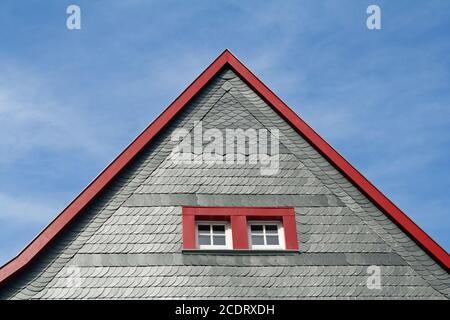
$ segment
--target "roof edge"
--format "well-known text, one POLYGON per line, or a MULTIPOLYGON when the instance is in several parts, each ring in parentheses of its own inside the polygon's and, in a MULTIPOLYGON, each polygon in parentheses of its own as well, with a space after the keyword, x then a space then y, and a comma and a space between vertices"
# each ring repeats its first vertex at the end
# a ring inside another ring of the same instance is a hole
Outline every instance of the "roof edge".
POLYGON ((31 263, 38 254, 77 216, 93 201, 96 197, 122 170, 178 113, 209 81, 223 67, 227 64, 284 119, 333 165, 373 202, 384 213, 405 232, 448 272, 450 268, 450 255, 440 246, 346 160, 264 84, 226 48, 211 64, 122 152, 52 221, 38 236, 15 257, 0 268, 0 286, 31 263))

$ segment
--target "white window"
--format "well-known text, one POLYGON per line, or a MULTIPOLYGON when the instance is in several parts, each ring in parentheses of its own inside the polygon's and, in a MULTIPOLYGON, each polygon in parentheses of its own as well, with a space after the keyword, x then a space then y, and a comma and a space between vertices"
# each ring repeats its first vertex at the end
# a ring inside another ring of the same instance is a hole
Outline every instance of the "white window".
POLYGON ((251 249, 284 249, 285 247, 284 230, 281 222, 275 221, 271 222, 265 221, 264 222, 258 221, 249 222, 249 241, 251 249))
POLYGON ((197 249, 232 249, 232 241, 230 224, 228 222, 207 221, 203 222, 197 222, 196 231, 197 249))

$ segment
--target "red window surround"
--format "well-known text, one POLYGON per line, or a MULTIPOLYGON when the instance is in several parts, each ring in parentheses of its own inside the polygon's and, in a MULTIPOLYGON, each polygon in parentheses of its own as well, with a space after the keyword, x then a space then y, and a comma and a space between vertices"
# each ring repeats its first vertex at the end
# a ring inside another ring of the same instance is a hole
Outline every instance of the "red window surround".
POLYGON ((196 249, 196 229, 195 224, 196 220, 211 220, 230 221, 231 223, 233 245, 233 249, 249 249, 247 221, 251 220, 278 220, 282 222, 284 230, 285 240, 285 246, 286 250, 298 250, 298 246, 296 230, 295 212, 293 208, 288 208, 252 207, 182 207, 182 214, 183 236, 183 249, 196 249))

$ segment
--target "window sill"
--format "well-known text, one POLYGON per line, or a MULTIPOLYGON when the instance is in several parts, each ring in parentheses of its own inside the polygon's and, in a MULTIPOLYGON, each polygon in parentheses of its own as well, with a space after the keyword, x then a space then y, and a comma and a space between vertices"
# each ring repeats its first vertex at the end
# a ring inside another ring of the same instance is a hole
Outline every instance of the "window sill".
POLYGON ((296 255, 302 253, 298 250, 282 249, 183 249, 182 252, 184 254, 210 254, 215 255, 213 254, 220 255, 288 255, 296 255))

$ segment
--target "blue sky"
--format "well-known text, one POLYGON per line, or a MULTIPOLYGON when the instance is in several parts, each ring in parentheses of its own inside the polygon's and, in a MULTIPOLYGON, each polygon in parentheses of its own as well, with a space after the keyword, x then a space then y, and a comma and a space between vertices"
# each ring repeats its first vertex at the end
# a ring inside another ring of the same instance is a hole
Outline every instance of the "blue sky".
POLYGON ((0 209, 0 265, 12 258, 30 241, 224 49, 228 48, 359 170, 448 251, 450 247, 450 53, 450 1, 379 1, 241 1, 25 1, 3 0, 0 5, 0 209), (82 30, 69 31, 66 27, 66 6, 76 4, 82 8, 82 30), (382 14, 382 30, 371 31, 366 28, 366 9, 369 4, 379 4, 382 14))

